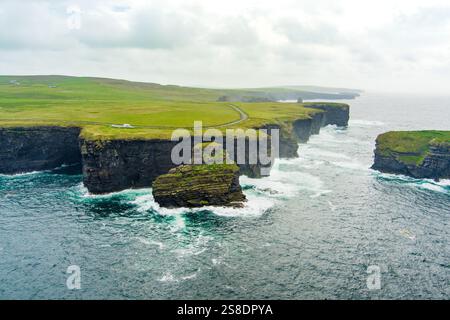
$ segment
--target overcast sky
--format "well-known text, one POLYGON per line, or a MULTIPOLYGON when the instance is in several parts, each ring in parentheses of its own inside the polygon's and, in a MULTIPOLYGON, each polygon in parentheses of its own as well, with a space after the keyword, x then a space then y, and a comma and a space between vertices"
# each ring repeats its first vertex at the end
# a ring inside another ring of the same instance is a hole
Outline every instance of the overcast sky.
POLYGON ((97 76, 163 83, 216 87, 250 87, 274 85, 317 85, 359 88, 369 91, 383 91, 445 93, 450 90, 450 1, 383 0, 373 1, 349 0, 220 0, 147 1, 135 0, 14 1, 0 0, 0 74, 53 74, 97 76))

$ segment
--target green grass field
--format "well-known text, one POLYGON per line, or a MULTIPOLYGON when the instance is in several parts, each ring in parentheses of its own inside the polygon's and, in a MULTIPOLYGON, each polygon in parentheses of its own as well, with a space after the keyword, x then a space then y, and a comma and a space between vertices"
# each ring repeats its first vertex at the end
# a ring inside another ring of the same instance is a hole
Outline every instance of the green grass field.
MULTIPOLYGON (((0 126, 27 126, 44 125, 79 126, 83 127, 82 133, 86 138, 99 139, 111 139, 168 138, 174 128, 192 128, 194 121, 203 121, 203 127, 234 128, 250 128, 269 123, 286 123, 293 119, 308 118, 314 110, 304 108, 301 104, 268 102, 255 103, 229 102, 217 102, 220 96, 251 96, 256 89, 210 89, 194 88, 119 80, 96 78, 56 76, 0 76, 0 126), (131 129, 115 128, 111 125, 128 123, 136 127, 131 129), (240 109, 249 118, 242 122, 242 115, 233 105, 240 109)), ((301 91, 289 91, 293 94, 301 94, 301 91)), ((281 88, 275 88, 273 92, 278 92, 281 88)))

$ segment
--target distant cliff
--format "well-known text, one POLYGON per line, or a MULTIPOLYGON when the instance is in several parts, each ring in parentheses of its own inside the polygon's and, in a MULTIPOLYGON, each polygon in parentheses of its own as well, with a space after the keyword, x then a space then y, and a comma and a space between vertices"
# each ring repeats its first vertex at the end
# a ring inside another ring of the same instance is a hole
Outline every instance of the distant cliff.
POLYGON ((266 89, 257 89, 253 91, 249 90, 238 90, 226 92, 226 94, 219 97, 216 101, 245 102, 262 102, 286 100, 293 100, 298 101, 319 99, 330 100, 336 100, 345 99, 349 100, 354 99, 361 94, 358 92, 338 92, 334 93, 328 92, 317 92, 305 91, 297 89, 287 88, 268 88, 266 89))
POLYGON ((429 178, 433 179, 450 178, 450 131, 393 131, 382 134, 377 137, 374 161, 372 168, 381 172, 407 175, 416 178, 429 178))

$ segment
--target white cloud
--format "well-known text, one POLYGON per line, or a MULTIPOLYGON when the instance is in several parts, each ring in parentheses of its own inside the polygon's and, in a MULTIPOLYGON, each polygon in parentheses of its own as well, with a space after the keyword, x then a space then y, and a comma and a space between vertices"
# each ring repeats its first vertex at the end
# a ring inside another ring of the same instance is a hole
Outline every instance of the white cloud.
POLYGON ((223 1, 201 0, 158 0, 154 1, 134 0, 111 1, 65 0, 61 1, 39 0, 20 1, 4 0, 0 6, 0 69, 2 74, 63 74, 104 76, 154 82, 212 86, 252 86, 294 84, 310 84, 355 87, 366 89, 409 91, 446 91, 450 78, 450 6, 444 1, 397 0, 372 2, 352 0, 280 0, 276 1, 236 0, 223 1), (78 6, 81 11, 81 28, 68 28, 67 6, 78 6))

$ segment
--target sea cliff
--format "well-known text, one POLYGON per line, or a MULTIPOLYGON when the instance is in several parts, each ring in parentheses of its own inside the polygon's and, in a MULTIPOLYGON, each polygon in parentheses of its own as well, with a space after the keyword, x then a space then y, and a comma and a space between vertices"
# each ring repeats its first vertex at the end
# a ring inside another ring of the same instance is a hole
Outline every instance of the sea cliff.
POLYGON ((175 143, 169 140, 87 140, 80 137, 80 148, 82 157, 83 181, 89 192, 98 194, 118 191, 130 188, 137 188, 150 187, 153 181, 160 175, 168 172, 171 168, 175 167, 171 160, 171 151, 175 143))
MULTIPOLYGON (((80 134, 83 128, 73 127, 45 126, 30 126, 28 127, 6 127, 0 128, 0 173, 11 174, 40 170, 52 169, 65 164, 82 163, 83 183, 91 193, 98 194, 107 193, 132 188, 150 187, 155 179, 175 167, 171 160, 171 151, 176 142, 163 139, 114 139, 110 140, 94 139, 89 139, 80 134)), ((308 104, 304 106, 314 110, 307 119, 303 117, 283 125, 277 124, 271 124, 255 127, 269 129, 280 128, 280 148, 279 157, 288 158, 297 156, 298 143, 305 143, 311 135, 319 133, 322 126, 329 124, 334 124, 346 127, 350 110, 347 105, 339 104, 308 104)), ((261 164, 245 164, 239 166, 240 173, 253 177, 261 177, 261 164)))
POLYGON ((79 164, 81 161, 81 157, 78 138, 80 133, 80 128, 74 127, 41 126, 35 127, 8 127, 0 128, 0 173, 7 174, 13 174, 27 172, 53 169, 64 164, 79 164))

